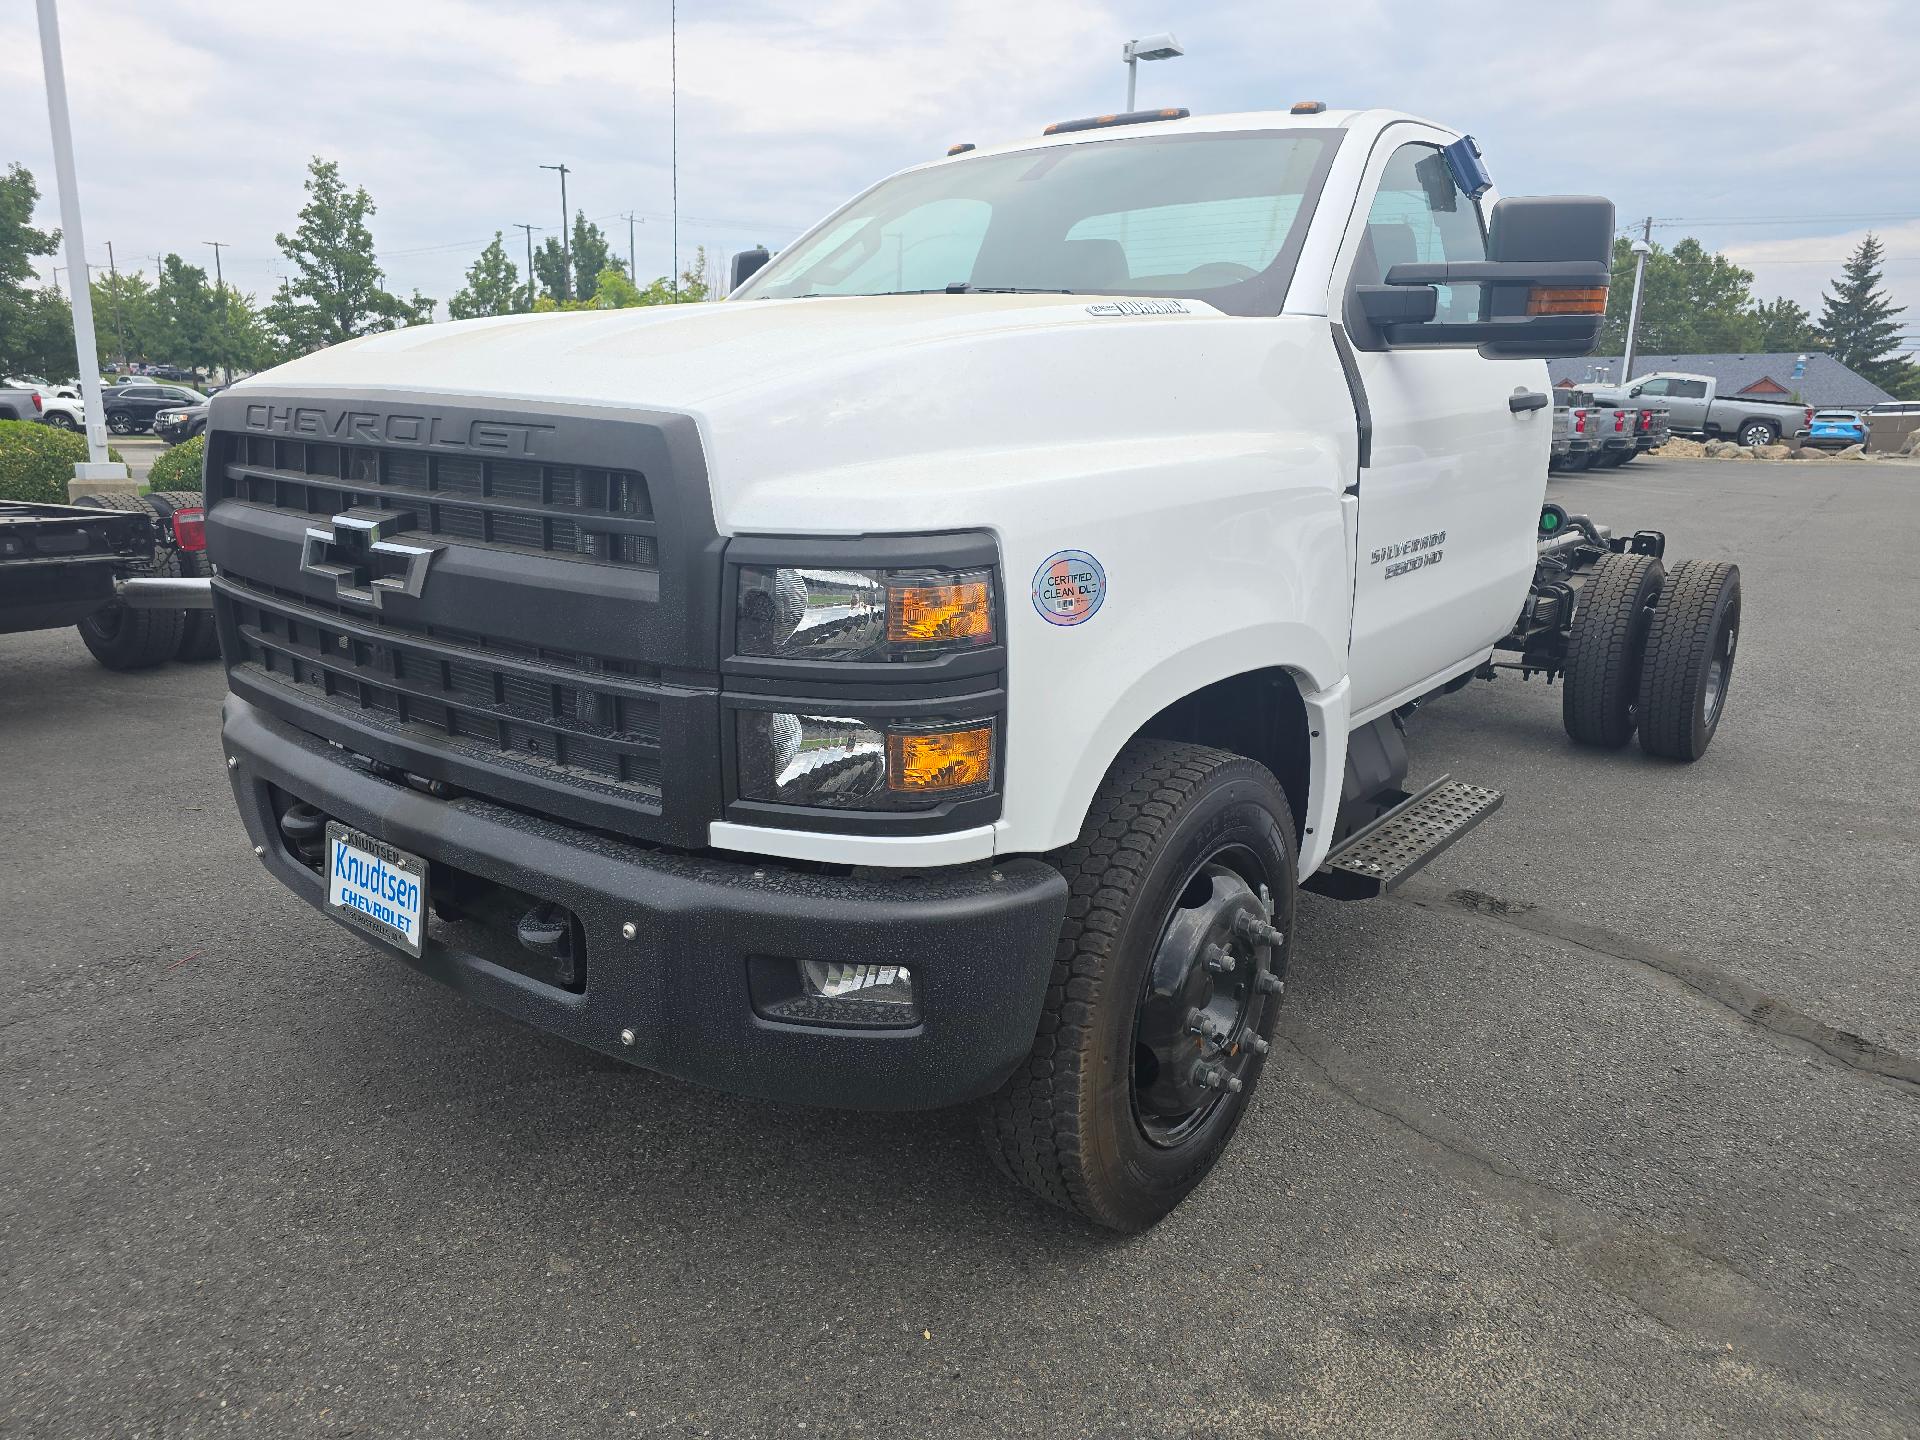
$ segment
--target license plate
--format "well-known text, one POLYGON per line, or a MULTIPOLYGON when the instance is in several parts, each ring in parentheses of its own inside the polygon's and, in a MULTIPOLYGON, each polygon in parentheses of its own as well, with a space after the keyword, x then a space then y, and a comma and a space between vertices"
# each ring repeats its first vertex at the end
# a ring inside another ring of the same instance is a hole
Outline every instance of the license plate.
POLYGON ((428 869, 425 860, 337 822, 327 823, 328 912, 418 957, 421 953, 428 869))

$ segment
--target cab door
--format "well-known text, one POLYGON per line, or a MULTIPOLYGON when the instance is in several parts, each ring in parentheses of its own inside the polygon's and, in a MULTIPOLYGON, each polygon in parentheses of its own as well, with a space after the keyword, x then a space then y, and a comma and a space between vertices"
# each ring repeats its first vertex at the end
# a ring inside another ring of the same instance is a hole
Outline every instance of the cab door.
MULTIPOLYGON (((1482 358, 1476 346, 1390 349, 1354 301, 1355 285, 1379 284, 1393 265, 1486 260, 1485 228, 1479 203, 1455 184, 1440 147, 1452 138, 1423 127, 1397 124, 1378 140, 1337 265, 1329 312, 1343 317, 1373 423, 1370 463, 1359 471, 1356 566, 1349 668, 1355 716, 1407 700, 1479 662, 1518 619, 1534 570, 1538 509, 1544 498, 1553 413, 1545 362, 1482 358)), ((1437 286, 1439 321, 1479 319, 1478 286, 1437 286)))

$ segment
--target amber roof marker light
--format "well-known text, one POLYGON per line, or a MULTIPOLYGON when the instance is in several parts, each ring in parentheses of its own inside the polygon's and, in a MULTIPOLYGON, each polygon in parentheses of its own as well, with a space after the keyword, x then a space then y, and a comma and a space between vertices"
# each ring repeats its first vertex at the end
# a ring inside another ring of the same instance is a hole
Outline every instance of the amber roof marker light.
POLYGON ((1103 115, 1053 123, 1044 128, 1043 135, 1056 135, 1096 129, 1131 125, 1186 118, 1191 114, 1185 107, 1171 107, 1161 109, 1103 115))

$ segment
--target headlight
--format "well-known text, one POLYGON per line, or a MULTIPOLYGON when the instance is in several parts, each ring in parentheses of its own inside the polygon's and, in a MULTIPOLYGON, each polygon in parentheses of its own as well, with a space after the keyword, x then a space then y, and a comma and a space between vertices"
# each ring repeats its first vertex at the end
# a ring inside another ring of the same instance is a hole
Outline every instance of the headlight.
POLYGON ((958 722, 860 719, 817 714, 740 710, 737 734, 739 793, 743 799, 813 807, 871 810, 912 810, 987 793, 992 788, 995 765, 995 725, 991 719, 958 722))
POLYGON ((160 411, 156 418, 156 423, 173 423, 183 418, 181 412, 175 411, 160 411))
POLYGON ((912 661, 995 643, 995 596, 992 570, 891 569, 747 566, 739 569, 736 653, 749 656, 830 661, 912 661))

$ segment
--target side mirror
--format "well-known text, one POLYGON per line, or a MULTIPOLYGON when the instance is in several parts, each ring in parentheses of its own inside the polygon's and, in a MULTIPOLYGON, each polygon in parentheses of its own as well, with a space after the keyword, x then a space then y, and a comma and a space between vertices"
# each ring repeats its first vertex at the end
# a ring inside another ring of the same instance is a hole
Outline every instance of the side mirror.
POLYGON ((1474 343, 1487 358, 1571 358, 1590 354, 1605 317, 1614 215, 1613 203, 1600 197, 1530 197, 1501 200, 1492 208, 1486 261, 1394 265, 1385 275, 1386 287, 1479 286, 1481 294, 1481 317, 1469 322, 1384 324, 1381 331, 1390 346, 1408 348, 1455 347, 1474 343))
POLYGON ((1637 398, 1642 395, 1644 387, 1636 386, 1629 391, 1629 398, 1637 398))
POLYGON ((736 289, 767 264, 771 258, 770 253, 763 245, 755 248, 735 253, 731 261, 730 290, 736 289))
POLYGON ((1355 292, 1362 311, 1370 322, 1383 330, 1393 325, 1425 325, 1437 316, 1438 293, 1431 285, 1407 286, 1384 285, 1357 285, 1355 292))

